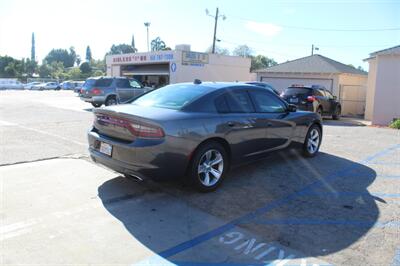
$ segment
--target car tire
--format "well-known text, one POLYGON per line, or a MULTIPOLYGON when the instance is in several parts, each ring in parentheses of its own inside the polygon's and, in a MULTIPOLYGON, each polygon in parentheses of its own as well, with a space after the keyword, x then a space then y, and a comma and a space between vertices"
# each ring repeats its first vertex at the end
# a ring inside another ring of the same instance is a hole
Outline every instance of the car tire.
POLYGON ((198 191, 203 192, 210 192, 215 190, 222 182, 229 168, 229 161, 227 153, 223 146, 217 142, 212 141, 204 144, 199 147, 194 154, 190 165, 188 175, 190 182, 198 191))
POLYGON ((115 96, 110 96, 106 99, 105 104, 105 106, 115 105, 117 104, 117 100, 115 96))
POLYGON ((91 102, 92 106, 96 108, 101 107, 102 104, 98 103, 92 103, 91 102))
POLYGON ((318 153, 322 138, 322 133, 321 129, 317 124, 313 124, 309 129, 306 136, 302 149, 303 151, 303 155, 306 157, 314 157, 318 153))
POLYGON ((318 107, 316 111, 316 113, 320 115, 320 116, 322 119, 323 111, 322 107, 318 107))
POLYGON ((334 114, 332 115, 332 119, 335 120, 339 120, 341 115, 341 107, 337 107, 334 114))

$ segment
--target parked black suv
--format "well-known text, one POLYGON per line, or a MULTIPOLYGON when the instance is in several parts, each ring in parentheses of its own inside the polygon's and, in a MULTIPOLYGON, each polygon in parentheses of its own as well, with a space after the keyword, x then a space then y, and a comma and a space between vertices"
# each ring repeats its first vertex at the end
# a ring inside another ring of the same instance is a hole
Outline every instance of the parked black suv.
POLYGON ((332 116, 333 119, 338 120, 341 114, 341 104, 337 100, 336 96, 333 96, 330 91, 326 90, 323 86, 315 85, 309 86, 297 85, 293 85, 282 92, 281 97, 287 101, 288 103, 296 105, 299 110, 311 111, 318 113, 322 116, 332 116))

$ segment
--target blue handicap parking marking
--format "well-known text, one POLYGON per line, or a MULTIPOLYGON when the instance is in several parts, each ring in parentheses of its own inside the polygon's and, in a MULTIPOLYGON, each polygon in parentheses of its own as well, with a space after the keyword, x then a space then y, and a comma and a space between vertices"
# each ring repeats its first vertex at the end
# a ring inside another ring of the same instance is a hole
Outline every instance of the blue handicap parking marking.
POLYGON ((400 266, 400 246, 396 251, 394 256, 392 266, 400 266))
MULTIPOLYGON (((231 231, 238 225, 248 223, 255 220, 258 217, 303 196, 317 194, 314 189, 322 186, 322 185, 332 181, 352 171, 358 167, 357 165, 352 165, 328 175, 321 179, 315 181, 296 192, 291 193, 281 198, 275 200, 269 203, 264 206, 246 214, 220 226, 214 229, 199 235, 193 238, 160 252, 159 255, 164 258, 170 258, 180 253, 193 248, 207 241, 231 231)), ((382 156, 384 156, 400 148, 400 144, 397 144, 365 158, 359 163, 363 164, 367 164, 382 156)), ((371 194, 365 192, 351 192, 329 193, 319 193, 333 196, 355 196, 361 193, 371 194)), ((382 194, 376 193, 375 195, 383 197, 393 197, 398 198, 400 194, 392 193, 382 194)))

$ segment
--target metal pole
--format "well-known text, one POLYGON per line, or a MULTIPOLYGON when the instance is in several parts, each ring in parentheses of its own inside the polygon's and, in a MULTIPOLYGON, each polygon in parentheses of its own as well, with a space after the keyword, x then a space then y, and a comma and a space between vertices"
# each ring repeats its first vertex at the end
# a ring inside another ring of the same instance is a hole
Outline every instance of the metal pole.
POLYGON ((149 28, 147 25, 147 49, 149 53, 149 28))
POLYGON ((314 49, 314 45, 312 45, 312 48, 311 55, 313 55, 314 49))
POLYGON ((217 26, 218 18, 219 9, 217 7, 216 9, 215 21, 214 34, 213 41, 212 52, 214 55, 215 51, 216 35, 217 26))

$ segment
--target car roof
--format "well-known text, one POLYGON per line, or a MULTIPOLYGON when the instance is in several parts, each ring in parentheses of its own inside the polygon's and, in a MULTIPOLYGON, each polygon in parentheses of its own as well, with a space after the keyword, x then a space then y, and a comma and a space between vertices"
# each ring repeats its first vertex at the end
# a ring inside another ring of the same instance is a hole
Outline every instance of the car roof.
MULTIPOLYGON (((178 83, 181 85, 186 85, 190 87, 194 86, 201 87, 202 87, 210 91, 215 91, 220 89, 229 88, 242 88, 247 87, 253 89, 255 88, 255 86, 250 84, 234 82, 202 82, 199 84, 195 84, 192 82, 188 82, 186 83, 178 83)), ((173 85, 178 85, 176 84, 170 84, 173 85)))

